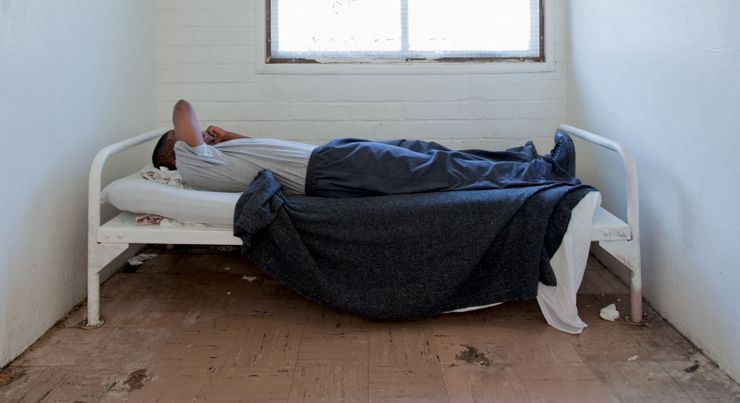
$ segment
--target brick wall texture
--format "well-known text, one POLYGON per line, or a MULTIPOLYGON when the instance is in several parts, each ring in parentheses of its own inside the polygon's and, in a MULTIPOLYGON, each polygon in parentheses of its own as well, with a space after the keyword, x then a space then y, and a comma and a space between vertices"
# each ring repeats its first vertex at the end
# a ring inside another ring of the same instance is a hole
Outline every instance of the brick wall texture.
POLYGON ((551 136, 556 126, 566 120, 566 73, 562 61, 564 37, 562 29, 564 14, 558 11, 547 19, 555 28, 555 70, 545 72, 513 72, 485 74, 368 74, 364 75, 266 74, 258 67, 258 18, 263 18, 264 0, 158 0, 157 47, 157 124, 168 127, 173 102, 182 97, 194 103, 203 125, 212 124, 253 136, 295 140, 318 144, 335 137, 354 137, 375 139, 414 138, 434 140, 455 148, 498 148, 519 144, 525 139, 534 139, 541 152, 546 152, 552 144, 551 136))

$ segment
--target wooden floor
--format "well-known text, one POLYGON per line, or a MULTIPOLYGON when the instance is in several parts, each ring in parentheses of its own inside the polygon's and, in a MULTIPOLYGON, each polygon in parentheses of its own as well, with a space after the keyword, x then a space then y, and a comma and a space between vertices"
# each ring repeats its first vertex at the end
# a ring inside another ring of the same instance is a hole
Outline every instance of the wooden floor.
POLYGON ((409 323, 372 322, 308 302, 267 278, 234 252, 203 248, 171 250, 133 271, 118 273, 104 285, 102 306, 106 325, 93 331, 79 328, 84 310, 75 311, 0 374, 0 401, 45 402, 187 402, 194 401, 227 402, 337 401, 356 402, 527 402, 531 401, 644 402, 740 401, 740 387, 649 308, 647 327, 632 327, 623 321, 607 322, 598 318, 599 309, 612 302, 626 313, 627 289, 594 261, 590 262, 578 302, 582 318, 590 325, 580 337, 565 334, 546 326, 535 301, 512 303, 483 311, 450 315, 409 323))

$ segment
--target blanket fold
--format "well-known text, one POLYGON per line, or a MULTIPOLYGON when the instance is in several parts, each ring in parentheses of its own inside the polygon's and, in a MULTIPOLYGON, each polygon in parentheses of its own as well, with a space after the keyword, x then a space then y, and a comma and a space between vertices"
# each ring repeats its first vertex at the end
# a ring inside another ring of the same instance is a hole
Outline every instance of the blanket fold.
POLYGON ((243 240, 243 254, 251 258, 260 268, 306 298, 373 319, 410 320, 468 307, 536 297, 538 282, 555 286, 555 278, 549 261, 566 230, 572 208, 592 188, 581 185, 560 184, 504 189, 431 193, 340 199, 285 195, 271 171, 263 171, 242 195, 235 209, 234 234, 243 240))

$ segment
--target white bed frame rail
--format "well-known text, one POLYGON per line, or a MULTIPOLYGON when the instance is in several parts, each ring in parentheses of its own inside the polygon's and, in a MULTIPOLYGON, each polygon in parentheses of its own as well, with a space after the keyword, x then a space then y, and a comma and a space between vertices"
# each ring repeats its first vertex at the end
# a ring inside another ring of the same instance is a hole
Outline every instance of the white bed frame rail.
POLYGON ((87 319, 85 323, 85 328, 94 328, 102 326, 104 322, 100 317, 100 271, 108 264, 127 249, 130 244, 121 242, 109 242, 101 243, 98 239, 98 233, 101 226, 101 203, 102 175, 105 164, 111 156, 162 136, 169 129, 157 129, 108 146, 100 150, 94 158, 89 175, 88 224, 88 252, 87 319))
POLYGON ((631 271, 630 282, 630 317, 626 318, 633 324, 641 324, 643 319, 641 261, 639 222, 639 201, 637 168, 633 157, 626 149, 619 144, 611 140, 593 133, 568 125, 560 125, 559 130, 573 136, 615 152, 620 155, 625 170, 626 186, 627 222, 625 223, 614 216, 603 208, 598 209, 594 218, 594 231, 592 235, 592 241, 598 241, 601 247, 631 271))
MULTIPOLYGON (((214 229, 182 228, 175 230, 153 226, 137 227, 132 223, 134 215, 125 211, 106 223, 101 223, 101 196, 103 167, 111 156, 158 138, 169 129, 157 129, 105 147, 96 156, 92 164, 89 177, 88 222, 88 280, 87 319, 84 327, 90 329, 102 326, 104 322, 100 315, 100 271, 127 249, 130 244, 185 244, 240 245, 240 240, 233 236, 231 229, 214 229)), ((627 188, 627 219, 626 223, 602 208, 598 209, 593 219, 592 239, 631 270, 631 322, 639 324, 642 320, 642 296, 639 236, 637 172, 633 158, 622 146, 613 141, 600 136, 571 126, 561 125, 559 130, 615 152, 621 156, 625 169, 627 188)))

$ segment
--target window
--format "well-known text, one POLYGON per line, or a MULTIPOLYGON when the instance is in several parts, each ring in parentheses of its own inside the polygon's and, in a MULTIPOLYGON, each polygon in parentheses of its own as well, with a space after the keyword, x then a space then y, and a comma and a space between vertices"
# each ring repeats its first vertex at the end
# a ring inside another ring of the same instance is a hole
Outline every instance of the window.
POLYGON ((512 60, 544 62, 543 0, 267 0, 266 49, 266 63, 419 62, 487 61, 512 60))

